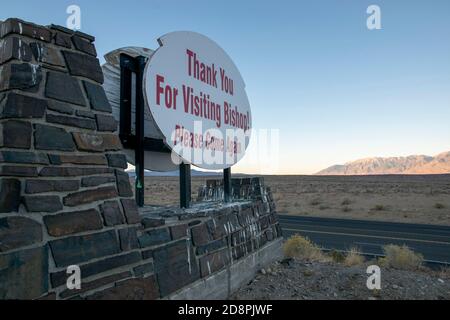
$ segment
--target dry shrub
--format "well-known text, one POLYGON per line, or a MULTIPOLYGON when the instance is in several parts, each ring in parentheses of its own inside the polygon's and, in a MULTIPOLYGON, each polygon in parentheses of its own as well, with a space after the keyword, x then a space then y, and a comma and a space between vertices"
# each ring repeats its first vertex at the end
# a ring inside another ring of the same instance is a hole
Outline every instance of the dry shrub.
POLYGON ((439 272, 439 278, 444 279, 449 279, 450 281, 450 267, 446 266, 447 267, 442 267, 440 271, 439 272))
POLYGON ((321 200, 319 199, 313 199, 310 203, 311 206, 316 206, 321 204, 321 200))
POLYGON ((386 210, 386 207, 383 205, 376 205, 372 210, 378 211, 382 211, 386 210))
POLYGON ((314 271, 312 270, 305 270, 304 272, 303 270, 303 275, 306 277, 310 277, 314 275, 314 271))
POLYGON ((280 200, 284 199, 284 197, 283 193, 279 193, 275 192, 273 194, 273 198, 275 202, 280 201, 280 200))
POLYGON ((344 264, 345 265, 351 267, 349 266, 354 266, 363 264, 365 262, 365 258, 360 254, 358 249, 356 248, 351 248, 350 250, 345 257, 344 264))
POLYGON ((351 204, 351 200, 346 198, 346 199, 343 200, 341 204, 343 206, 347 206, 351 204))
POLYGON ((423 256, 413 251, 405 245, 401 246, 395 245, 387 245, 383 247, 385 257, 380 259, 381 264, 387 267, 404 270, 415 270, 419 269, 422 265, 423 261, 423 256))
POLYGON ((444 209, 445 207, 445 205, 441 203, 436 203, 434 206, 434 208, 439 209, 444 209))
POLYGON ((289 258, 297 258, 302 260, 315 261, 322 261, 326 260, 325 257, 320 248, 313 243, 307 238, 299 235, 295 235, 286 240, 283 249, 284 255, 289 258))
POLYGON ((342 263, 344 262, 346 257, 345 256, 342 252, 335 250, 333 250, 329 252, 329 256, 331 257, 332 261, 338 263, 342 263))

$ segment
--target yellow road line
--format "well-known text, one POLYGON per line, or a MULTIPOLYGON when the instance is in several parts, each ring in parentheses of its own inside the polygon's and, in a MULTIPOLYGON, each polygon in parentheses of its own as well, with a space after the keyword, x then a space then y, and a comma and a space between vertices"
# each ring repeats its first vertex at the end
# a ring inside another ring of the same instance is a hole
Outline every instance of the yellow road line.
POLYGON ((331 232, 319 231, 315 231, 296 229, 283 228, 283 230, 296 232, 317 233, 321 234, 340 235, 347 236, 362 237, 366 238, 385 239, 391 240, 408 241, 415 242, 430 243, 435 244, 450 245, 450 242, 445 242, 429 240, 421 240, 417 239, 401 238, 392 237, 380 236, 367 235, 359 234, 353 234, 343 233, 331 232))

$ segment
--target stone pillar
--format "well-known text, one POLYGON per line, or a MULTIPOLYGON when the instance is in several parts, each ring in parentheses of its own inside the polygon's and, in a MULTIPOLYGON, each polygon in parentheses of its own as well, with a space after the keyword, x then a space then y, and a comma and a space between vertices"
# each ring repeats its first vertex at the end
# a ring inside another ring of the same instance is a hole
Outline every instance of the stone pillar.
MULTIPOLYGON (((92 36, 53 25, 48 27, 39 26, 16 19, 8 19, 0 25, 0 299, 153 299, 169 297, 181 290, 195 289, 188 297, 228 297, 231 289, 249 281, 263 264, 277 258, 282 235, 270 189, 264 186, 262 179, 232 179, 235 204, 205 203, 189 210, 162 208, 152 208, 140 217, 133 195, 128 176, 124 170, 127 165, 109 102, 102 87, 103 77, 92 36), (80 266, 82 286, 78 291, 67 288, 67 266, 80 266), (214 283, 218 281, 217 287, 208 285, 208 279, 214 283)), ((221 186, 216 180, 209 185, 221 186)))
MULTIPOLYGON (((43 297, 50 293, 50 297, 67 298, 73 294, 65 288, 66 267, 109 257, 116 256, 84 267, 83 274, 84 279, 121 265, 132 265, 106 277, 94 279, 87 285, 90 289, 132 277, 130 270, 142 260, 139 252, 132 251, 138 248, 136 228, 141 224, 128 176, 124 171, 127 164, 117 132, 118 126, 111 114, 111 108, 102 87, 103 75, 94 44, 94 37, 57 26, 42 27, 16 19, 8 19, 0 25, 0 276, 0 299, 34 299, 43 297)), ((149 278, 137 286, 145 285, 144 295, 155 298, 154 278, 149 278)))

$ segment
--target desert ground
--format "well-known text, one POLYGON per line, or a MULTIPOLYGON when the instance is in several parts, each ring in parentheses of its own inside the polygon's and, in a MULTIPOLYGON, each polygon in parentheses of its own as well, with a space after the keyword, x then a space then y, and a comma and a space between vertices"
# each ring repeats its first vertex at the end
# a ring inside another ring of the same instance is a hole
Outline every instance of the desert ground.
POLYGON ((365 262, 360 265, 350 266, 334 262, 315 262, 294 260, 287 263, 285 261, 275 263, 262 271, 249 283, 243 286, 231 298, 236 300, 364 300, 450 300, 450 277, 447 269, 433 271, 424 269, 411 271, 399 270, 391 268, 383 268, 380 290, 368 290, 366 286, 367 278, 367 266, 378 262, 372 261, 365 262))
MULTIPOLYGON (((450 175, 390 175, 386 176, 264 176, 265 184, 271 187, 279 214, 356 219, 360 219, 444 225, 450 225, 450 175)), ((146 177, 145 185, 146 205, 177 205, 179 200, 179 186, 177 177, 146 177)), ((199 189, 210 177, 192 177, 192 196, 195 201, 199 189)))

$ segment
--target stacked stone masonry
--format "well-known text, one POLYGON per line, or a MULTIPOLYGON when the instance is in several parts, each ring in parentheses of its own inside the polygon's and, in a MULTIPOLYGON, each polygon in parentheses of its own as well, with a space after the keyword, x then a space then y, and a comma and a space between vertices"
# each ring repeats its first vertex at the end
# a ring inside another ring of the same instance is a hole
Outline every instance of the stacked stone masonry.
MULTIPOLYGON (((249 189, 244 200, 239 191, 235 195, 236 201, 226 205, 215 202, 207 202, 188 210, 155 208, 141 213, 136 206, 128 176, 125 172, 127 165, 118 134, 118 126, 111 114, 111 108, 102 86, 103 76, 94 44, 95 37, 54 25, 45 27, 14 19, 9 19, 0 24, 0 299, 161 299, 198 280, 212 275, 281 236, 280 230, 270 189, 265 187, 261 179, 233 179, 234 190, 249 189), (81 290, 69 290, 65 284, 69 275, 65 272, 70 265, 79 265, 83 282, 81 290)), ((220 183, 210 182, 209 187, 220 183)))

